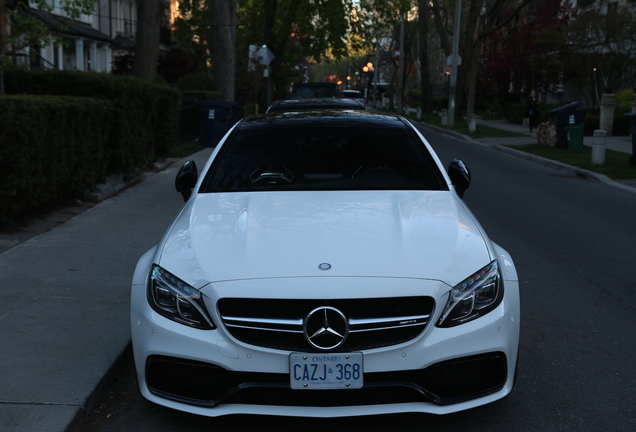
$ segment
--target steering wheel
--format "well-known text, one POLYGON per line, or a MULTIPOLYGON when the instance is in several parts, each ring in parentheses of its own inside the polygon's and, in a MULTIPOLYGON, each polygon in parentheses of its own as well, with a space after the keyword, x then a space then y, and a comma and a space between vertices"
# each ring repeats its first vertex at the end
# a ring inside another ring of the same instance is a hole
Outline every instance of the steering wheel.
POLYGON ((292 173, 288 169, 283 166, 278 170, 266 170, 260 171, 262 167, 257 168, 250 176, 250 181, 252 184, 260 182, 264 182, 268 184, 276 184, 285 183, 289 184, 293 183, 294 177, 292 173))

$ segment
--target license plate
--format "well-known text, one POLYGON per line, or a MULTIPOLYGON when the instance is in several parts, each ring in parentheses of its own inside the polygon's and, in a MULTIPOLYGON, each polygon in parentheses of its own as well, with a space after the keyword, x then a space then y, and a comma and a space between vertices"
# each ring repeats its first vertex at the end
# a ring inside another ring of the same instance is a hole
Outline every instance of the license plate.
POLYGON ((290 383, 292 389, 354 389, 363 387, 363 353, 341 353, 327 354, 291 353, 290 358, 290 383))

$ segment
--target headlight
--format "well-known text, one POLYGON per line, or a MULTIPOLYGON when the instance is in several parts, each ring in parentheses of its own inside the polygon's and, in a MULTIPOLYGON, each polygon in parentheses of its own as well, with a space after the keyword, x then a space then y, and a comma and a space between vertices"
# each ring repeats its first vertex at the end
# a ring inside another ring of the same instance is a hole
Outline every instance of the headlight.
POLYGON ((503 297, 503 286, 501 279, 497 261, 495 260, 477 272, 454 287, 450 292, 448 301, 437 325, 439 327, 452 327, 472 320, 484 315, 494 309, 500 304, 503 297))
POLYGON ((207 330, 215 328, 206 310, 201 293, 197 290, 175 276, 158 266, 154 265, 151 274, 148 289, 148 301, 153 310, 165 317, 182 324, 190 326, 195 328, 207 330))

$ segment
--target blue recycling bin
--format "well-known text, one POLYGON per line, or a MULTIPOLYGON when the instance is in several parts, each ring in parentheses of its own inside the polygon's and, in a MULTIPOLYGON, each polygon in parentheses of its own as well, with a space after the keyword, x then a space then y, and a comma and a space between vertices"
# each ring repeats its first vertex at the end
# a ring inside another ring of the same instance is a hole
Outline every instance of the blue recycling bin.
POLYGON ((574 102, 549 111, 553 123, 556 129, 556 136, 557 140, 556 147, 566 149, 569 147, 568 142, 568 127, 583 125, 585 120, 585 111, 579 108, 583 105, 581 102, 574 102))
POLYGON ((211 100, 207 101, 200 101, 196 102, 200 126, 199 142, 208 147, 215 147, 229 130, 241 117, 241 110, 238 103, 225 100, 211 100))

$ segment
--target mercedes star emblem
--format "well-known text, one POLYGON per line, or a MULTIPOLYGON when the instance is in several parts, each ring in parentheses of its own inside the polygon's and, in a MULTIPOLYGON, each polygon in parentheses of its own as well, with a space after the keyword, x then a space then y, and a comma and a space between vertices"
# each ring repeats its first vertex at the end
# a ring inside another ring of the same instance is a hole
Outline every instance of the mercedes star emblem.
POLYGON ((314 309, 310 312, 305 319, 304 324, 304 331, 305 337, 312 347, 321 350, 331 350, 337 348, 343 344, 348 336, 349 326, 348 321, 342 312, 337 309, 332 307, 325 306, 314 309))

